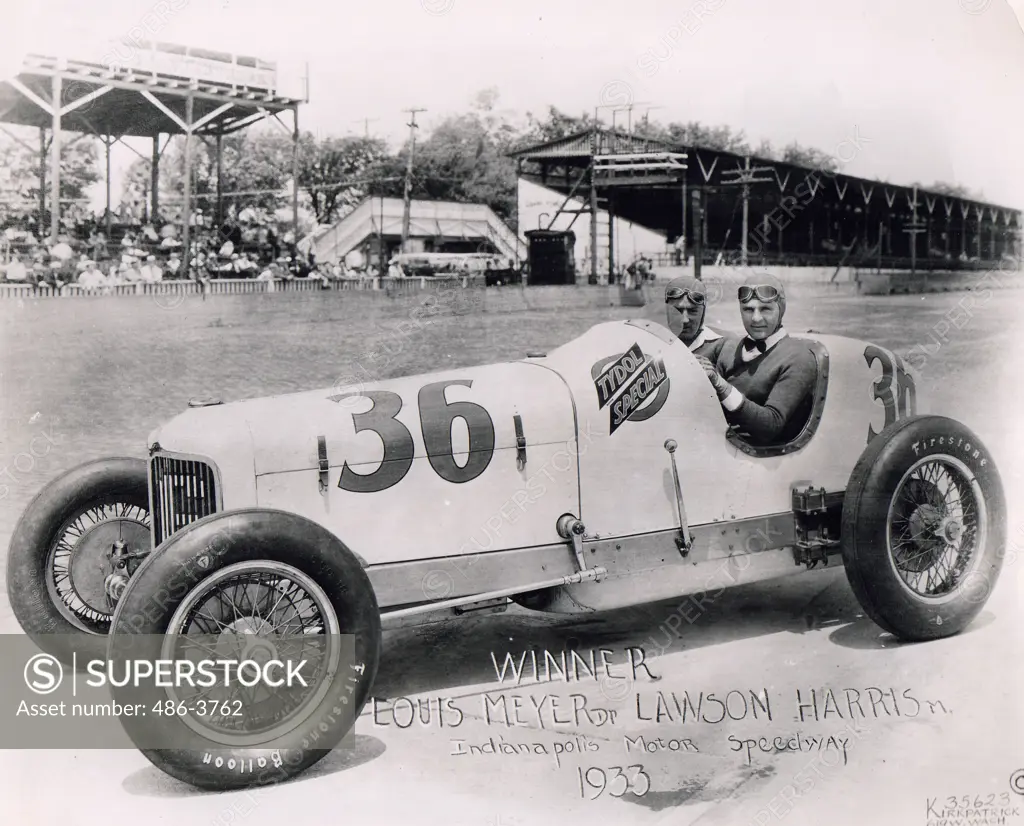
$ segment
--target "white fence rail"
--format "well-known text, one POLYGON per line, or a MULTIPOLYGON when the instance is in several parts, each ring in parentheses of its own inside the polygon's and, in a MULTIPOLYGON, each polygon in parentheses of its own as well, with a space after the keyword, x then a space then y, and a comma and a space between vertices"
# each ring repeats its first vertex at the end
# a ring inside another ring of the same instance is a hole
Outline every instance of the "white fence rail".
POLYGON ((472 288, 485 286, 483 278, 463 277, 423 277, 419 278, 373 278, 331 281, 325 282, 319 279, 304 279, 261 281, 250 279, 218 279, 200 282, 183 280, 152 283, 129 283, 90 288, 74 283, 65 284, 58 289, 46 284, 35 285, 0 281, 0 298, 63 298, 89 296, 130 295, 154 296, 221 295, 334 291, 359 291, 378 292, 385 295, 408 294, 422 291, 457 288, 472 288))

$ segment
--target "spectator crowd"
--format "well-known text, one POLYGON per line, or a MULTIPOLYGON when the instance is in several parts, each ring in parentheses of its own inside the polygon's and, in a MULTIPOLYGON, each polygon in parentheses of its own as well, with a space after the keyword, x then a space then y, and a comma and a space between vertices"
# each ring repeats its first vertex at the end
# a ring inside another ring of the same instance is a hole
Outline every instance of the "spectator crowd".
POLYGON ((318 266, 311 256, 301 253, 291 230, 280 233, 275 220, 264 211, 248 208, 236 212, 231 210, 222 226, 215 226, 212 216, 199 209, 189 219, 189 262, 186 269, 181 216, 175 221, 141 221, 128 210, 112 220, 109 238, 105 216, 84 216, 71 210, 61 220, 61 231, 55 243, 36 230, 35 215, 7 220, 1 236, 0 282, 47 285, 55 289, 71 283, 90 291, 100 291, 120 284, 153 283, 171 280, 250 279, 262 280, 319 279, 326 284, 333 279, 354 279, 377 276, 375 268, 354 268, 342 263, 318 266))
POLYGON ((518 283, 522 275, 509 259, 485 253, 451 254, 395 254, 380 268, 374 265, 376 249, 355 250, 340 261, 320 262, 298 242, 290 228, 283 231, 273 216, 258 208, 229 209, 224 221, 217 227, 211 215, 198 208, 189 218, 189 253, 186 264, 182 215, 168 221, 139 219, 130 207, 111 217, 109 225, 104 215, 90 216, 69 208, 61 218, 61 232, 53 243, 46 232, 38 233, 35 214, 0 221, 0 282, 46 286, 57 290, 71 283, 88 292, 110 292, 112 287, 127 284, 190 280, 204 282, 214 279, 253 279, 259 281, 303 279, 318 279, 327 288, 331 281, 447 275, 481 277, 488 285, 518 283))

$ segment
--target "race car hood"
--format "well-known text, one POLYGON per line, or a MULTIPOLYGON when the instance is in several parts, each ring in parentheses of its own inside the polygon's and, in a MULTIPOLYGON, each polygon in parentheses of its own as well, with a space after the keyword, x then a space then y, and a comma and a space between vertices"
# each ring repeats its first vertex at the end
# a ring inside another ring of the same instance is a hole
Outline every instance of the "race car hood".
POLYGON ((249 402, 238 402, 230 404, 216 404, 188 409, 167 421, 148 436, 149 453, 172 453, 216 460, 229 456, 236 459, 252 456, 252 437, 240 408, 249 402))
POLYGON ((474 439, 489 430, 493 431, 493 449, 516 449, 517 427, 530 444, 572 442, 576 437, 572 398, 559 374, 538 364, 526 361, 469 368, 241 401, 191 409, 168 422, 151 437, 165 451, 236 461, 242 451, 251 455, 255 476, 318 468, 322 440, 330 467, 377 465, 384 459, 385 443, 411 449, 414 458, 428 456, 428 441, 447 440, 456 459, 474 448, 474 439))

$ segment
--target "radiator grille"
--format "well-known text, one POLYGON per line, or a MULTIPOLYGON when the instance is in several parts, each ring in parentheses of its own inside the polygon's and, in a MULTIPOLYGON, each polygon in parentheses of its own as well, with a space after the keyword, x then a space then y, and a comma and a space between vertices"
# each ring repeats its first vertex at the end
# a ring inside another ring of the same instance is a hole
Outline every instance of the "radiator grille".
POLYGON ((213 469, 204 462, 157 456, 150 461, 150 480, 154 542, 157 546, 170 536, 193 522, 217 512, 216 484, 213 469))

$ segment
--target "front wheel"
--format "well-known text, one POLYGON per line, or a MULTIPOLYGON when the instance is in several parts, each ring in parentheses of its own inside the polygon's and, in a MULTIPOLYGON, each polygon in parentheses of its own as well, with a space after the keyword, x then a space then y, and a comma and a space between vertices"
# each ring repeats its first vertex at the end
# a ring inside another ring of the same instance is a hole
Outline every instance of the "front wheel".
POLYGON ((934 640, 961 632, 980 611, 996 583, 1001 568, 1006 538, 1005 502, 1001 481, 990 455, 973 432, 952 419, 933 415, 909 418, 880 433, 864 451, 853 472, 844 498, 842 520, 842 552, 849 582, 863 609, 877 624, 904 641, 934 640))
POLYGON ((117 599, 151 547, 147 462, 138 458, 112 458, 90 462, 69 470, 41 491, 29 505, 13 532, 8 555, 7 586, 10 603, 22 629, 44 650, 69 663, 76 652, 90 659, 104 657, 107 635, 117 599))
POLYGON ((109 639, 108 659, 118 665, 141 660, 174 662, 176 678, 170 682, 148 677, 133 685, 113 688, 114 699, 123 704, 139 704, 152 714, 120 718, 130 737, 150 761, 169 775, 203 789, 222 790, 277 782, 306 770, 343 741, 365 704, 378 666, 381 643, 380 613, 370 581, 357 558, 340 540, 312 521, 286 512, 253 509, 228 512, 199 520, 169 539, 141 566, 118 604, 109 639), (260 666, 277 662, 274 679, 252 680, 260 666), (283 676, 299 663, 300 680, 282 685, 283 676), (242 666, 221 666, 227 661, 253 663, 243 680, 242 666))

